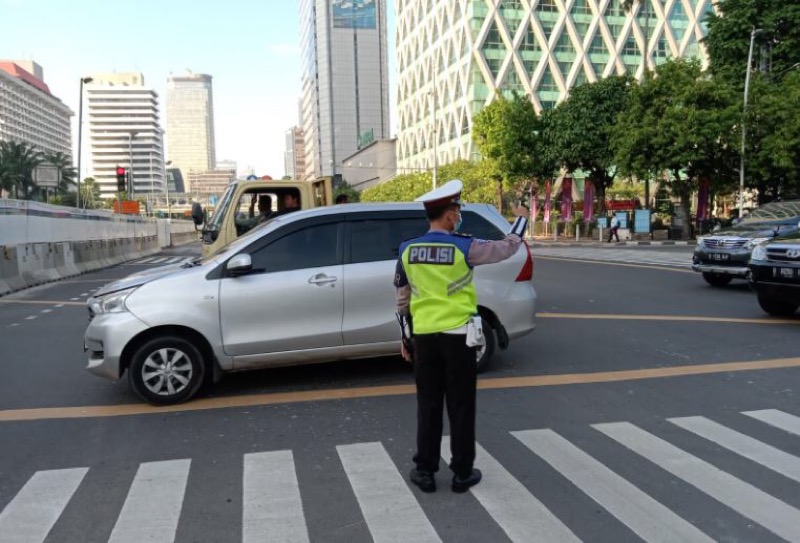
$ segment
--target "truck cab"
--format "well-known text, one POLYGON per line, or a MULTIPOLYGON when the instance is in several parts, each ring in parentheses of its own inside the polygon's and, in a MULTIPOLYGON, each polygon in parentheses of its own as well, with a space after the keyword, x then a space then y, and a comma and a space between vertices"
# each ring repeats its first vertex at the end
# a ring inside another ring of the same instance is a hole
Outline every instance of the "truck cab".
POLYGON ((290 212, 296 209, 304 209, 333 205, 333 189, 331 177, 322 177, 312 181, 240 180, 230 184, 221 198, 212 216, 206 223, 202 231, 202 251, 203 257, 212 254, 270 217, 290 212), (259 217, 259 200, 269 202, 271 209, 259 217), (297 208, 285 207, 288 202, 296 202, 297 208), (264 195, 270 198, 263 199, 264 195))

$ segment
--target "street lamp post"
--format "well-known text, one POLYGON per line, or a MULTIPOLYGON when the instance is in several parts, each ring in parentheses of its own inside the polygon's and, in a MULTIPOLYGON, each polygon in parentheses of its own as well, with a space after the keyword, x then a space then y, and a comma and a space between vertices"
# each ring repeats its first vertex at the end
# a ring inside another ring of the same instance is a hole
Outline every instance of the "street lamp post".
POLYGON ((129 196, 131 196, 135 193, 134 180, 134 176, 132 160, 132 140, 139 132, 134 130, 129 132, 129 174, 130 192, 129 196))
POLYGON ((84 77, 80 79, 79 107, 78 136, 77 165, 77 185, 76 204, 76 208, 80 209, 80 194, 81 172, 81 160, 82 138, 82 120, 83 98, 83 87, 85 83, 91 83, 94 79, 90 77, 84 77))
POLYGON ((740 164, 739 202, 739 219, 743 218, 744 191, 745 173, 746 124, 747 106, 748 100, 754 42, 755 36, 763 32, 763 30, 754 28, 751 32, 750 39, 745 82, 743 102, 742 135, 741 145, 740 164))

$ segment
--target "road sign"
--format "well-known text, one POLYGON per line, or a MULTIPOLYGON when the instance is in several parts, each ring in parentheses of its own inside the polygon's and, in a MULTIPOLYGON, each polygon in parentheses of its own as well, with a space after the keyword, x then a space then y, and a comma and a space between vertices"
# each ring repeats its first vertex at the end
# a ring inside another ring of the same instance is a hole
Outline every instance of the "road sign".
POLYGON ((60 172, 57 166, 46 164, 40 164, 35 167, 34 172, 34 180, 39 187, 51 187, 53 188, 58 186, 60 172))
POLYGON ((258 180, 258 177, 256 175, 250 174, 252 175, 247 176, 246 180, 258 180))

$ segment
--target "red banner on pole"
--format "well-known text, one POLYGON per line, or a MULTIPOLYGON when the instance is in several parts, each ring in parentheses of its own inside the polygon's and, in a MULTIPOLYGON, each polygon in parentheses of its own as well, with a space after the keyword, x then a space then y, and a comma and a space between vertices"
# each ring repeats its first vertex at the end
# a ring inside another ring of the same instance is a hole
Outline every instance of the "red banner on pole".
POLYGON ((595 193, 594 181, 590 179, 585 179, 584 184, 584 193, 583 214, 584 222, 589 224, 593 219, 593 213, 595 193))
POLYGON ((537 215, 537 202, 535 188, 531 188, 530 203, 529 207, 530 211, 530 235, 533 236, 534 232, 534 227, 537 215))
POLYGON ((551 199, 551 191, 552 189, 550 180, 547 180, 545 186, 545 196, 543 216, 543 222, 548 225, 550 221, 551 199))
POLYGON ((710 180, 706 178, 701 178, 699 183, 697 211, 697 220, 702 221, 708 219, 710 190, 710 180))
POLYGON ((562 220, 568 221, 572 219, 572 185, 573 179, 570 177, 564 177, 562 184, 561 213, 562 220))

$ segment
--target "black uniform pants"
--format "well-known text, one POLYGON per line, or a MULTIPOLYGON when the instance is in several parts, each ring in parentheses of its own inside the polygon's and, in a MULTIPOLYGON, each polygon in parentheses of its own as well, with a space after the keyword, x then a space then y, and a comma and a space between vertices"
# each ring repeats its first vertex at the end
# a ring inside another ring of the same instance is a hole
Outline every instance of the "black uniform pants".
POLYGON ((438 472, 441 450, 441 441, 443 429, 443 408, 446 402, 451 434, 451 457, 450 468, 457 475, 467 475, 471 473, 475 457, 475 425, 477 368, 475 347, 467 347, 465 334, 418 334, 414 338, 415 351, 414 362, 418 407, 417 452, 413 459, 420 471, 438 472))

